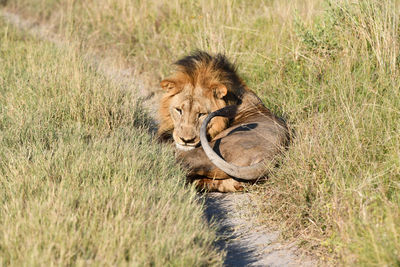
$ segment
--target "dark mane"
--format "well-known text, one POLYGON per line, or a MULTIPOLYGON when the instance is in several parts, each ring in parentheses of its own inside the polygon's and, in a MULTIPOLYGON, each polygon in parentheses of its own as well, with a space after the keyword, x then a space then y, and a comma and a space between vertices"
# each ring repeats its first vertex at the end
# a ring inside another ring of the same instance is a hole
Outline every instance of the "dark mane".
POLYGON ((197 50, 179 60, 174 63, 177 67, 179 72, 183 73, 190 77, 194 85, 199 82, 206 83, 208 82, 203 79, 211 80, 215 80, 222 83, 229 88, 233 86, 242 85, 244 84, 237 74, 237 70, 236 66, 229 61, 226 56, 220 53, 214 56, 211 55, 203 51, 197 50))

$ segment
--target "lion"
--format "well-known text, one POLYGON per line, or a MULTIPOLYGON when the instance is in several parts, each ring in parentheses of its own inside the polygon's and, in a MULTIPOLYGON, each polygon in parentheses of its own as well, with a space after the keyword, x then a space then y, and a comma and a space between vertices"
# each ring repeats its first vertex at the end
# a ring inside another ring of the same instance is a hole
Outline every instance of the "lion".
POLYGON ((286 147, 288 143, 288 129, 284 120, 274 115, 262 102, 254 92, 250 90, 238 75, 235 67, 224 55, 220 54, 213 56, 203 51, 197 51, 175 62, 176 72, 171 76, 163 80, 160 84, 165 92, 161 100, 159 113, 160 117, 160 123, 158 131, 158 138, 162 141, 170 141, 176 144, 176 156, 179 162, 188 169, 188 180, 195 183, 200 190, 224 192, 234 192, 243 190, 244 183, 255 182, 261 178, 267 177, 273 167, 277 164, 276 159, 286 147))

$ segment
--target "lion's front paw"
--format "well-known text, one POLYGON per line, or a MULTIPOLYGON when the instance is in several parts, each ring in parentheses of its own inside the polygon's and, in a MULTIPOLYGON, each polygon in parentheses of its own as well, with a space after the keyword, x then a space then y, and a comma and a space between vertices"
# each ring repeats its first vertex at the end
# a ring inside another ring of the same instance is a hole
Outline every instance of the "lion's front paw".
POLYGON ((197 179, 193 181, 195 184, 197 189, 202 190, 204 190, 210 192, 221 192, 225 193, 230 192, 235 192, 242 191, 244 187, 243 187, 242 183, 235 180, 231 178, 227 179, 216 180, 216 179, 203 178, 201 179, 197 179))

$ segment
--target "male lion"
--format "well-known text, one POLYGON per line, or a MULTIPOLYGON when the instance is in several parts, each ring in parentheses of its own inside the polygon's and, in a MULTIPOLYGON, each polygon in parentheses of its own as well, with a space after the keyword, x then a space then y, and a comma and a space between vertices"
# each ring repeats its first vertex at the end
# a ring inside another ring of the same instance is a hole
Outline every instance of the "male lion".
POLYGON ((243 190, 242 182, 255 181, 261 177, 265 177, 276 163, 274 159, 288 143, 288 132, 285 122, 271 113, 263 104, 261 100, 249 89, 237 74, 235 68, 223 54, 212 56, 205 52, 197 51, 179 60, 175 64, 177 68, 175 74, 161 82, 161 87, 166 91, 161 101, 159 114, 161 118, 158 136, 162 141, 174 140, 177 150, 177 157, 188 170, 188 178, 196 184, 198 188, 209 191, 230 192, 243 190))

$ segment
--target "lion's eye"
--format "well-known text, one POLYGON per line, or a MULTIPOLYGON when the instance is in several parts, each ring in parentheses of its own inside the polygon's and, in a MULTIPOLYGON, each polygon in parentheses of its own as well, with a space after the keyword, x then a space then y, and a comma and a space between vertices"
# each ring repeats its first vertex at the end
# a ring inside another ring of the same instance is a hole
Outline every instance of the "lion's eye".
POLYGON ((175 108, 176 111, 181 115, 182 115, 182 110, 179 108, 175 108))

